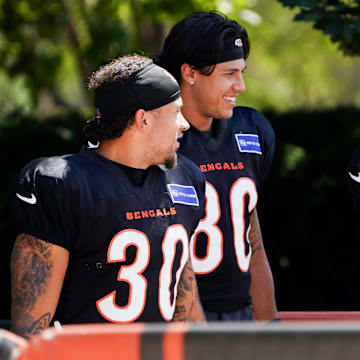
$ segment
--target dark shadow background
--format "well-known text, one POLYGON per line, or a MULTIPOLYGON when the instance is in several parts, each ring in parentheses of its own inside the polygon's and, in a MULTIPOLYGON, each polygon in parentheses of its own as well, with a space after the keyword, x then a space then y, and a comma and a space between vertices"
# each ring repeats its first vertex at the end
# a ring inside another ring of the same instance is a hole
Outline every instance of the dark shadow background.
POLYGON ((288 113, 281 116, 267 114, 273 125, 277 138, 277 148, 273 168, 260 193, 259 212, 265 245, 274 276, 278 306, 279 310, 359 310, 360 298, 360 288, 357 284, 360 270, 358 259, 359 247, 359 216, 355 213, 346 182, 348 175, 346 167, 352 152, 359 143, 359 135, 360 111, 347 108, 330 111, 288 113), (305 156, 291 169, 286 165, 287 153, 293 146, 303 148, 305 156))

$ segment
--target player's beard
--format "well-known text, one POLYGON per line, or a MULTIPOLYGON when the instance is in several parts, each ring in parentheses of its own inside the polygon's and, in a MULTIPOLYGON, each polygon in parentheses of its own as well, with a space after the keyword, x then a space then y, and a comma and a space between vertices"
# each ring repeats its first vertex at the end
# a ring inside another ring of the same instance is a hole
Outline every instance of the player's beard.
POLYGON ((177 154, 175 153, 170 157, 166 158, 164 164, 167 169, 171 169, 175 167, 177 163, 177 154))

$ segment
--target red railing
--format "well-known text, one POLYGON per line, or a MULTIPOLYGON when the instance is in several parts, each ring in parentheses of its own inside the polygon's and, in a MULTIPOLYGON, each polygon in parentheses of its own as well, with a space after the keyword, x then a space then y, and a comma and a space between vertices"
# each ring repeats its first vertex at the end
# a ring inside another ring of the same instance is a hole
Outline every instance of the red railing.
POLYGON ((283 322, 308 322, 329 321, 333 322, 336 321, 340 321, 353 322, 360 321, 360 311, 291 311, 285 312, 287 311, 283 311, 278 313, 283 322))
MULTIPOLYGON (((165 326, 137 323, 128 325, 104 324, 96 324, 66 325, 59 329, 51 328, 46 330, 27 341, 6 330, 0 330, 0 360, 42 360, 53 359, 58 360, 62 359, 75 360, 84 359, 88 360, 115 359, 140 360, 144 358, 144 352, 153 349, 157 349, 160 360, 182 360, 186 359, 185 349, 195 353, 205 344, 193 342, 199 329, 192 331, 191 325, 187 323, 170 323, 165 326)), ((360 322, 360 311, 293 311, 287 312, 283 311, 278 313, 286 330, 286 324, 292 322, 338 322, 341 328, 340 322, 360 322)), ((205 329, 207 339, 211 342, 218 336, 230 329, 224 323, 219 326, 210 324, 200 329, 205 329)), ((351 325, 352 331, 356 332, 356 340, 360 332, 360 325, 351 325)), ((248 333, 254 335, 254 341, 260 341, 253 329, 248 333)), ((241 339, 240 331, 247 332, 249 328, 239 326, 239 335, 241 339)), ((257 327, 263 332, 265 327, 257 327)), ((234 338, 228 335, 229 342, 234 338)), ((339 341, 339 347, 343 343, 339 341)), ((279 343, 284 340, 278 339, 279 343)), ((337 328, 335 324, 332 328, 337 328)))

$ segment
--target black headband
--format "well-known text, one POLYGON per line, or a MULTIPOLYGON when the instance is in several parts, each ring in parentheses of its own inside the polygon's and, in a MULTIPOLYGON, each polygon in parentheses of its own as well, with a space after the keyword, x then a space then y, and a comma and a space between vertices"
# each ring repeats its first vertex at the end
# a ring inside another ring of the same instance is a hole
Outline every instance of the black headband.
POLYGON ((220 63, 237 59, 241 59, 244 58, 244 53, 243 46, 241 38, 236 37, 238 38, 233 38, 225 40, 223 50, 220 56, 216 59, 216 63, 220 63))
POLYGON ((138 109, 151 110, 165 105, 175 100, 180 97, 180 91, 178 83, 172 75, 162 68, 151 62, 134 73, 123 82, 118 82, 106 87, 95 90, 95 105, 97 109, 98 117, 105 114, 112 114, 117 113, 123 115, 132 116, 138 109))
POLYGON ((211 49, 202 53, 197 55, 200 57, 197 58, 196 65, 199 68, 207 66, 214 65, 220 63, 237 59, 241 59, 245 58, 242 41, 240 37, 233 37, 223 41, 223 47, 217 55, 212 54, 211 49))

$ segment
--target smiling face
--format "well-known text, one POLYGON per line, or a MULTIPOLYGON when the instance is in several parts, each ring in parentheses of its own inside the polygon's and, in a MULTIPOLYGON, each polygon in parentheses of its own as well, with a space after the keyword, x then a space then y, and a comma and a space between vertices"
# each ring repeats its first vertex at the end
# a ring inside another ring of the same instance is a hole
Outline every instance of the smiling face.
POLYGON ((179 147, 179 143, 177 139, 182 137, 182 132, 187 130, 189 127, 189 123, 184 118, 181 113, 182 99, 178 97, 178 99, 162 107, 152 111, 153 120, 153 126, 150 134, 151 144, 151 149, 150 151, 152 164, 164 164, 169 169, 175 166, 177 161, 177 156, 176 152, 179 147))
MULTIPOLYGON (((193 109, 196 113, 196 117, 226 119, 233 117, 232 116, 236 98, 240 93, 245 91, 245 85, 243 77, 243 73, 246 67, 245 60, 243 59, 237 59, 217 64, 215 67, 213 72, 209 75, 203 75, 198 71, 194 69, 194 85, 192 85, 191 90, 192 101, 194 105, 193 109)), ((184 99, 185 104, 186 106, 186 99, 184 99)))

